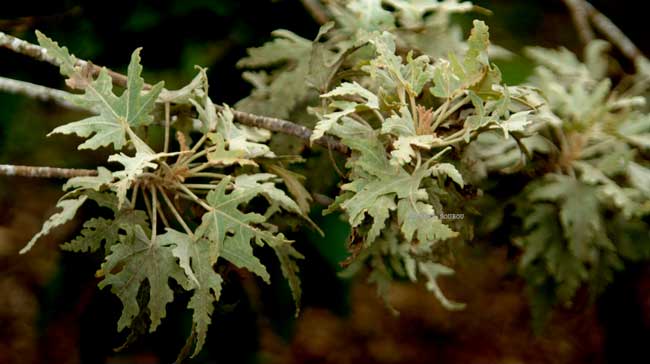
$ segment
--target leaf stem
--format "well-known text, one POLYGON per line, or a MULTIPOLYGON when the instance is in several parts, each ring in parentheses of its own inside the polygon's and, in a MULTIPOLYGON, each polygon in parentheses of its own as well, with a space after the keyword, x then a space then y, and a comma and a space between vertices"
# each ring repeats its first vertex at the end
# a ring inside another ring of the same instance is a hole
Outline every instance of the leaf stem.
POLYGON ((178 212, 174 206, 172 202, 166 194, 164 190, 159 186, 157 186, 158 189, 166 203, 168 207, 172 212, 172 213, 176 219, 190 237, 194 238, 194 235, 192 231, 185 222, 178 212))
POLYGON ((137 200, 137 198, 139 190, 139 184, 137 183, 135 183, 135 185, 133 189, 131 198, 130 203, 131 208, 135 208, 137 200))
POLYGON ((170 225, 165 215, 161 205, 159 203, 157 206, 157 211, 164 225, 169 228, 170 226, 170 225))
POLYGON ((157 197, 155 193, 155 187, 151 186, 149 189, 150 189, 151 196, 153 208, 152 209, 152 235, 151 240, 152 244, 154 244, 156 239, 157 233, 157 214, 158 216, 157 209, 158 211, 157 204, 157 197))
POLYGON ((217 185, 215 184, 182 184, 185 186, 191 189, 213 189, 217 187, 217 185))
POLYGON ((197 153, 193 155, 187 159, 183 161, 184 164, 188 164, 193 161, 201 157, 206 155, 210 152, 217 149, 217 146, 213 146, 206 148, 197 153))
POLYGON ((213 165, 209 162, 204 162, 206 163, 203 163, 198 166, 191 169, 190 169, 189 173, 194 174, 206 169, 212 166, 213 165))
POLYGON ((192 153, 196 153, 196 152, 203 143, 207 140, 208 136, 207 134, 203 134, 202 136, 191 149, 190 152, 192 153))
POLYGON ((414 123, 413 128, 416 130, 419 124, 419 116, 417 112, 416 102, 414 97, 410 92, 408 95, 410 100, 410 104, 412 117, 414 123))
POLYGON ((374 109, 372 109, 372 111, 377 118, 380 122, 380 126, 381 124, 382 126, 385 121, 384 117, 383 116, 378 110, 374 109))
POLYGON ((351 117, 363 125, 367 126, 368 128, 373 129, 373 128, 367 121, 357 114, 355 113, 353 113, 349 115, 351 116, 351 117))
POLYGON ((435 122, 434 123, 431 127, 432 132, 436 130, 437 127, 441 124, 444 119, 443 116, 448 108, 450 103, 452 100, 451 99, 446 101, 435 111, 438 113, 438 117, 437 117, 435 122))
POLYGON ((169 149, 170 133, 170 104, 171 103, 167 102, 164 104, 165 114, 165 125, 164 144, 164 148, 162 152, 167 153, 169 149))
MULTIPOLYGON (((469 96, 467 96, 458 102, 443 114, 440 115, 438 119, 441 121, 445 120, 460 108, 466 104, 471 100, 469 96)), ((439 126, 439 122, 437 121, 435 125, 433 126, 432 130, 434 130, 439 126)))
POLYGON ((146 192, 144 190, 142 194, 146 209, 146 211, 149 217, 150 221, 154 222, 153 221, 153 212, 150 199, 149 198, 146 192))
POLYGON ((195 172, 185 178, 197 178, 201 177, 206 178, 217 178, 222 179, 228 177, 227 175, 218 173, 208 172, 195 172))
POLYGON ((178 183, 175 185, 182 191, 192 198, 193 201, 201 206, 208 211, 210 211, 214 210, 214 208, 210 206, 197 196, 188 188, 185 185, 178 183))

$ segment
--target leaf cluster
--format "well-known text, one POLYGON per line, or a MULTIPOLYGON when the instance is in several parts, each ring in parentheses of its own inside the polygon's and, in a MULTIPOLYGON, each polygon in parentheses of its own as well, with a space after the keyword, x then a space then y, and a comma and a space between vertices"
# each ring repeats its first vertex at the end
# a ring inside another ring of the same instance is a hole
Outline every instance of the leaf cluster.
MULTIPOLYGON (((613 76, 608 44, 598 39, 587 46, 581 58, 566 49, 529 48, 526 52, 538 65, 532 78, 523 85, 504 85, 499 68, 489 60, 507 53, 491 44, 487 24, 476 20, 466 41, 450 15, 481 10, 470 3, 453 0, 338 0, 326 2, 333 21, 323 25, 313 41, 286 30, 277 30, 272 41, 251 50, 238 64, 255 89, 235 106, 241 110, 296 120, 314 127, 310 142, 329 134, 349 148, 339 193, 325 213, 340 211, 352 229, 344 276, 365 270, 384 297, 393 278, 421 282, 451 311, 465 306, 446 297, 437 278, 453 274, 454 247, 464 242, 502 238, 522 249, 518 268, 527 282, 537 323, 557 304, 571 304, 585 284, 595 298, 627 262, 650 258, 648 215, 650 211, 650 117, 644 103, 650 80, 647 63, 638 62, 636 74, 613 76), (504 185, 507 176, 516 186, 504 185)), ((255 252, 263 246, 274 251, 298 305, 300 298, 297 260, 303 257, 275 223, 278 216, 296 215, 313 226, 307 215, 311 198, 300 177, 286 167, 300 157, 277 157, 269 145, 270 132, 239 125, 228 105, 215 105, 210 98, 206 70, 201 69, 188 85, 178 90, 166 90, 163 83, 148 86, 141 77, 140 49, 132 53, 125 90, 115 90, 107 69, 94 74, 89 64, 79 62, 68 50, 39 33, 39 42, 57 61, 68 85, 83 92, 71 96, 69 101, 92 113, 90 117, 55 128, 51 134, 74 134, 85 139, 78 149, 113 148, 105 166, 98 166, 96 176, 71 178, 63 187, 67 192, 56 206, 62 210, 52 216, 22 251, 27 252, 42 235, 73 218, 80 206, 92 200, 111 215, 87 220, 79 236, 61 246, 66 250, 104 253, 100 287, 110 287, 123 304, 118 331, 146 322, 151 332, 159 326, 177 291, 189 292, 194 325, 187 344, 197 354, 205 342, 210 319, 224 283, 218 266, 228 264, 247 270, 269 284, 270 272, 255 252), (146 130, 159 127, 164 133, 163 150, 155 150, 146 130)))
POLYGON ((130 327, 136 334, 138 322, 149 322, 149 332, 155 331, 166 314, 166 305, 174 300, 176 286, 192 294, 187 308, 192 311, 193 327, 187 346, 194 346, 194 356, 203 348, 214 307, 220 297, 223 281, 217 266, 227 263, 255 274, 269 284, 271 278, 266 266, 256 256, 255 247, 268 247, 274 251, 298 305, 300 300, 297 259, 304 258, 270 220, 277 214, 290 213, 308 220, 304 203, 302 207, 278 185, 283 182, 294 187, 288 190, 301 193, 296 176, 289 173, 264 142, 266 133, 235 124, 230 108, 214 105, 208 95, 206 70, 200 69, 195 79, 183 89, 170 91, 163 88, 163 82, 147 87, 141 77, 140 50, 134 51, 128 68, 127 85, 120 95, 116 94, 108 71, 104 69, 95 77, 64 48, 38 32, 39 42, 59 63, 68 84, 84 92, 71 95, 69 101, 92 113, 90 117, 58 127, 50 134, 74 134, 86 140, 77 149, 113 148, 115 153, 106 158, 110 165, 97 167, 97 175, 71 178, 63 187, 67 192, 57 205, 62 211, 51 216, 40 231, 20 253, 26 253, 42 235, 73 218, 81 206, 89 200, 108 210, 109 217, 94 217, 85 222, 79 236, 62 245, 62 249, 80 252, 102 252, 104 260, 98 273, 101 288, 109 287, 122 303, 123 310, 117 326, 119 332, 130 327), (164 150, 157 152, 149 145, 146 130, 154 127, 165 129, 164 150), (171 108, 187 110, 182 114, 171 116, 171 108), (176 130, 176 143, 171 143, 170 134, 176 130))

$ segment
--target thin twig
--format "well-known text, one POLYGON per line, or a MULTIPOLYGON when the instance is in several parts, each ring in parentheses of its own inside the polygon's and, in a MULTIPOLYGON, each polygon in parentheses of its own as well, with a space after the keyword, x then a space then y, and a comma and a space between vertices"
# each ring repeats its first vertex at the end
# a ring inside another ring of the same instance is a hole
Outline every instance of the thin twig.
MULTIPOLYGON (((236 120, 240 123, 246 125, 295 136, 306 141, 310 140, 312 132, 309 128, 296 124, 292 122, 280 119, 252 114, 231 109, 236 120)), ((327 147, 328 145, 334 150, 343 154, 348 154, 348 148, 337 139, 330 136, 325 136, 314 141, 314 143, 327 147)), ((223 106, 215 105, 218 110, 223 110, 223 106)))
MULTIPOLYGON (((45 48, 30 43, 2 32, 0 32, 0 46, 11 50, 17 53, 22 54, 37 60, 49 63, 56 66, 60 66, 54 57, 50 56, 45 48)), ((126 87, 127 83, 127 77, 124 75, 114 71, 107 69, 108 74, 112 78, 113 83, 122 87, 126 87)), ((92 75, 96 76, 99 74, 103 67, 98 66, 84 60, 79 59, 76 64, 78 66, 90 69, 92 75)), ((151 85, 145 84, 144 88, 147 89, 151 88, 151 85)))
POLYGON ((170 104, 171 103, 167 102, 164 104, 165 114, 165 124, 164 145, 164 153, 167 153, 169 149, 170 133, 170 104))
POLYGON ((218 187, 218 185, 214 184, 194 184, 184 183, 184 187, 185 186, 191 189, 214 189, 218 187))
POLYGON ((152 233, 151 240, 152 244, 154 244, 156 239, 157 233, 157 214, 158 216, 157 200, 158 200, 155 192, 155 188, 153 185, 150 189, 151 196, 153 208, 152 206, 152 233))
POLYGON ((142 196, 143 196, 143 200, 145 204, 146 211, 150 221, 153 221, 153 214, 155 214, 155 213, 152 209, 151 203, 149 197, 148 197, 146 189, 143 187, 142 196))
POLYGON ((167 228, 171 227, 166 217, 162 208, 161 204, 157 204, 157 210, 160 217, 163 223, 167 228))
POLYGON ((208 211, 210 211, 214 210, 214 209, 197 196, 188 188, 184 185, 182 184, 178 184, 175 186, 192 198, 193 201, 208 211))
POLYGON ((594 33, 589 23, 587 11, 584 0, 563 0, 564 4, 566 5, 570 12, 575 26, 579 36, 583 44, 587 44, 595 38, 594 33))
MULTIPOLYGON (((243 124, 295 136, 304 140, 308 141, 312 133, 310 129, 286 120, 252 114, 240 111, 233 110, 234 117, 239 122, 243 124)), ((53 64, 58 66, 58 62, 48 54, 46 49, 6 34, 0 31, 0 46, 7 48, 15 52, 26 55, 35 59, 53 64)), ((330 136, 325 136, 314 143, 324 146, 330 145, 335 150, 345 154, 348 150, 346 146, 340 143, 337 139, 330 136)), ((124 87, 127 85, 127 76, 110 70, 107 72, 112 79, 114 84, 124 87)), ((89 65, 94 77, 103 68, 83 60, 78 60, 77 65, 84 66, 89 65)), ((145 83, 144 88, 150 89, 151 85, 145 83)), ((220 111, 222 106, 216 106, 220 111)))
POLYGON ((172 213, 176 219, 190 237, 194 236, 192 231, 185 222, 174 206, 172 202, 166 194, 162 187, 158 186, 157 186, 159 191, 163 197, 168 207, 172 212, 172 213))
POLYGON ((130 204, 131 208, 135 208, 137 202, 137 198, 139 189, 139 184, 136 183, 134 186, 131 197, 130 204))
POLYGON ((328 147, 327 149, 328 153, 328 156, 332 165, 333 166, 335 171, 341 178, 345 179, 345 174, 340 170, 332 153, 332 149, 328 147))
POLYGON ((639 61, 643 59, 647 59, 634 43, 607 17, 586 1, 581 0, 589 18, 593 24, 595 28, 605 35, 609 41, 615 45, 622 52, 624 56, 635 62, 639 61))
POLYGON ((330 206, 334 201, 333 199, 325 195, 318 193, 317 193, 312 194, 312 195, 314 202, 315 202, 323 206, 330 206))
POLYGON ((66 108, 76 110, 85 110, 68 101, 67 97, 71 94, 64 91, 43 86, 27 82, 4 77, 0 77, 0 91, 5 91, 10 93, 22 95, 42 101, 55 103, 66 108))
POLYGON ((222 179, 228 177, 228 175, 218 173, 206 172, 197 172, 189 175, 185 177, 186 179, 191 178, 215 178, 222 179))
POLYGON ((327 23, 330 19, 330 18, 322 4, 319 0, 300 0, 305 8, 316 21, 321 25, 327 23))
POLYGON ((93 176, 97 175, 97 170, 82 169, 60 168, 50 167, 32 166, 14 165, 0 164, 0 175, 9 176, 17 176, 39 178, 68 178, 84 176, 93 176))

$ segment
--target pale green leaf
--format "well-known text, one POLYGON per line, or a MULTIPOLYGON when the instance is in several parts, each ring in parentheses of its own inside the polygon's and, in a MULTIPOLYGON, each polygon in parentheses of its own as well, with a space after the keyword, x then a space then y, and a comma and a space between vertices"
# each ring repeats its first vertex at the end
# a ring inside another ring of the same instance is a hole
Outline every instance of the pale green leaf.
POLYGON ((264 222, 264 216, 254 213, 244 213, 239 210, 238 206, 245 204, 258 195, 264 192, 262 188, 235 189, 227 195, 226 189, 230 182, 229 179, 224 179, 207 195, 206 200, 213 210, 208 211, 203 215, 201 224, 196 231, 196 235, 200 237, 206 237, 211 243, 210 253, 211 259, 215 259, 219 256, 239 267, 244 268, 258 275, 265 281, 269 283, 270 277, 265 267, 253 253, 253 248, 251 244, 253 239, 259 244, 281 244, 287 241, 280 235, 275 235, 270 232, 262 230, 254 225, 264 222))
POLYGON ((452 98, 461 87, 461 79, 452 71, 450 62, 441 58, 435 64, 433 70, 433 82, 434 86, 430 88, 431 94, 437 97, 444 98, 452 98))
POLYGON ((236 164, 241 166, 248 165, 257 166, 257 163, 250 159, 246 158, 247 154, 244 150, 227 150, 227 144, 221 135, 217 133, 209 133, 208 137, 213 144, 214 149, 207 153, 207 159, 212 164, 223 166, 228 166, 236 164))
POLYGON ((188 235, 168 228, 166 233, 158 237, 166 245, 175 245, 171 253, 179 259, 180 266, 193 283, 193 292, 187 307, 193 310, 193 319, 196 338, 196 343, 193 356, 197 355, 205 343, 208 327, 211 322, 211 316, 214 309, 214 303, 218 301, 221 293, 222 279, 220 275, 215 272, 210 256, 210 242, 204 238, 196 240, 188 235))
POLYGON ((172 253, 172 247, 163 238, 152 242, 141 227, 137 224, 131 233, 121 237, 121 242, 111 247, 111 253, 101 267, 105 277, 99 284, 100 289, 111 285, 111 291, 118 296, 124 307, 118 323, 118 332, 130 326, 135 318, 143 308, 138 305, 137 296, 141 286, 146 279, 149 289, 149 299, 147 305, 151 322, 149 331, 153 333, 166 315, 166 305, 172 301, 174 294, 169 285, 170 278, 187 288, 189 282, 172 253))
POLYGON ((107 219, 100 217, 87 220, 84 224, 81 233, 77 237, 70 241, 61 245, 61 249, 69 251, 82 252, 93 252, 101 248, 103 242, 105 242, 105 248, 108 253, 110 251, 110 247, 119 241, 119 235, 120 231, 127 231, 131 229, 136 225, 148 229, 147 214, 143 211, 127 209, 123 209, 118 212, 113 219, 107 219))
POLYGON ((438 163, 431 168, 432 175, 439 176, 444 175, 448 176, 448 177, 462 188, 464 187, 464 182, 461 174, 453 164, 447 163, 438 163))
POLYGON ((381 232, 385 228, 387 219, 390 217, 390 211, 394 211, 397 207, 395 203, 395 196, 391 195, 386 195, 378 198, 374 204, 368 208, 368 215, 373 218, 373 222, 367 234, 365 242, 368 245, 374 242, 376 238, 380 236, 381 232))
POLYGON ((75 215, 80 206, 87 200, 87 196, 83 195, 75 199, 60 200, 57 204, 57 208, 63 209, 61 211, 52 215, 43 225, 40 231, 29 241, 27 245, 20 250, 20 254, 24 254, 31 249, 39 238, 48 234, 52 229, 65 223, 71 220, 75 215))
POLYGON ((113 183, 113 188, 116 192, 118 199, 118 209, 122 206, 126 200, 126 195, 128 190, 136 179, 147 169, 155 170, 158 165, 152 162, 158 158, 158 155, 144 152, 137 152, 134 157, 130 157, 122 153, 109 156, 108 161, 111 162, 118 162, 124 166, 124 170, 114 172, 113 176, 119 180, 113 183))
POLYGON ((444 307, 450 310, 460 310, 464 309, 466 305, 463 303, 457 303, 446 298, 437 283, 436 279, 440 276, 452 275, 455 272, 450 268, 435 262, 420 262, 418 265, 419 271, 427 278, 427 282, 426 286, 429 291, 433 292, 436 297, 444 307))
POLYGON ((300 310, 301 296, 302 292, 300 284, 300 280, 298 276, 299 270, 296 260, 300 259, 304 259, 304 256, 297 251, 291 244, 284 242, 278 244, 276 240, 272 240, 270 245, 274 250, 281 265, 281 270, 285 278, 288 282, 296 308, 295 315, 298 316, 300 310))
POLYGON ((63 186, 63 190, 76 189, 91 189, 96 191, 100 191, 102 187, 108 185, 113 181, 113 177, 112 173, 104 167, 98 167, 98 172, 97 176, 82 176, 70 178, 63 186))
POLYGON ((275 183, 277 182, 278 176, 268 173, 256 173, 258 174, 244 175, 240 175, 235 178, 234 183, 235 190, 245 190, 252 189, 265 196, 270 204, 277 204, 286 210, 294 213, 301 214, 301 210, 297 203, 293 200, 282 190, 276 187, 275 183))
POLYGON ((459 235, 441 221, 434 211, 433 206, 419 201, 414 203, 406 199, 399 201, 397 208, 398 223, 401 227, 402 232, 407 241, 411 241, 414 237, 418 240, 417 251, 424 253, 428 252, 435 243, 449 239, 459 235))
POLYGON ((39 31, 37 29, 35 32, 40 46, 46 49, 48 55, 53 57, 59 65, 61 74, 70 77, 78 71, 76 66, 78 59, 73 55, 71 55, 66 47, 62 47, 56 42, 49 38, 39 31))
MULTIPOLYGON (((127 88, 119 98, 113 92, 112 80, 106 69, 102 69, 96 79, 87 81, 84 94, 71 96, 71 101, 81 107, 93 111, 99 115, 94 116, 56 128, 49 134, 75 134, 82 137, 87 137, 95 133, 95 135, 80 145, 78 149, 95 149, 112 144, 117 151, 125 145, 127 134, 139 151, 151 151, 144 143, 130 128, 151 124, 153 120, 151 114, 155 102, 163 87, 164 83, 160 82, 144 93, 144 81, 140 75, 142 68, 139 55, 140 49, 136 49, 133 53, 128 69, 127 88)), ((76 73, 81 72, 75 69, 76 73)))
POLYGON ((329 97, 348 95, 356 95, 361 97, 365 100, 363 104, 364 105, 371 109, 379 109, 379 101, 376 95, 359 84, 355 80, 353 83, 345 82, 340 85, 336 88, 329 92, 321 95, 322 98, 329 97))
POLYGON ((396 139, 393 144, 394 149, 391 153, 391 164, 402 165, 410 163, 412 159, 417 153, 413 147, 416 146, 426 150, 431 149, 435 142, 441 140, 431 135, 419 135, 415 136, 401 136, 396 139))

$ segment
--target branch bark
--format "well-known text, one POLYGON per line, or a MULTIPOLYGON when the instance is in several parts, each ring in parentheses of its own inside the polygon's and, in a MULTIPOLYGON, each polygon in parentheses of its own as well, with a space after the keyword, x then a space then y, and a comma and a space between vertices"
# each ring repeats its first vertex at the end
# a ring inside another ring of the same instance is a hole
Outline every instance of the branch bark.
POLYGON ((327 23, 330 19, 330 18, 321 2, 318 0, 301 0, 303 5, 310 14, 315 21, 321 25, 327 23))
POLYGON ((615 46, 620 50, 625 57, 636 63, 642 60, 647 60, 647 58, 629 38, 622 32, 618 26, 586 0, 563 0, 563 1, 571 13, 574 22, 580 38, 585 44, 594 39, 594 33, 589 22, 615 46))
POLYGON ((42 101, 58 103, 59 105, 70 109, 79 110, 84 110, 66 100, 69 93, 60 90, 47 87, 23 81, 2 77, 0 75, 0 91, 5 91, 11 93, 27 96, 42 101))
POLYGON ((563 0, 564 4, 566 5, 570 12, 577 31, 582 43, 586 45, 594 39, 594 33, 590 25, 585 1, 583 0, 563 0))
MULTIPOLYGON (((256 115, 231 109, 236 120, 240 123, 246 125, 260 128, 295 136, 306 141, 309 141, 312 134, 310 129, 298 124, 285 120, 269 117, 256 115)), ((314 141, 315 144, 318 144, 332 149, 343 154, 348 153, 348 148, 334 137, 333 137, 327 135, 314 141)), ((222 110, 223 106, 215 105, 218 110, 222 110)))
MULTIPOLYGON (((22 54, 39 61, 47 62, 58 67, 59 65, 55 59, 47 53, 47 50, 37 45, 32 44, 21 39, 14 37, 3 32, 0 32, 0 47, 4 47, 17 53, 22 54)), ((122 87, 126 87, 127 83, 127 77, 124 75, 114 71, 107 69, 109 75, 111 76, 113 83, 122 87)), ((78 60, 76 65, 83 67, 89 67, 93 76, 94 77, 98 75, 102 68, 87 61, 83 60, 78 60)), ((144 89, 148 89, 152 86, 146 83, 144 89)))
POLYGON ((631 40, 607 17, 588 2, 584 0, 580 0, 583 4, 589 18, 596 29, 603 33, 607 38, 611 42, 622 52, 624 56, 635 62, 646 58, 645 56, 631 40))
MULTIPOLYGON (((308 141, 312 133, 310 129, 290 121, 233 110, 234 117, 239 122, 243 124, 295 136, 301 139, 308 141)), ((16 80, 4 79, 4 85, 0 81, 0 90, 17 93, 45 100, 51 100, 67 107, 78 108, 64 100, 65 92, 16 80)), ((39 46, 0 32, 0 46, 41 61, 59 66, 54 58, 47 54, 47 50, 39 46)), ((341 153, 348 153, 348 148, 335 138, 330 136, 325 136, 313 142, 320 145, 325 146, 341 153)), ((108 70, 114 84, 125 87, 127 83, 127 77, 122 74, 108 70)), ((90 65, 93 73, 98 73, 103 68, 83 60, 78 60, 78 65, 90 65)), ((150 88, 151 84, 145 84, 145 88, 150 88)))
POLYGON ((32 166, 14 165, 0 164, 0 175, 9 176, 17 176, 39 178, 69 178, 83 176, 92 176, 97 175, 97 170, 62 168, 48 167, 32 166))

